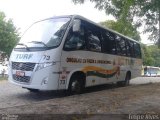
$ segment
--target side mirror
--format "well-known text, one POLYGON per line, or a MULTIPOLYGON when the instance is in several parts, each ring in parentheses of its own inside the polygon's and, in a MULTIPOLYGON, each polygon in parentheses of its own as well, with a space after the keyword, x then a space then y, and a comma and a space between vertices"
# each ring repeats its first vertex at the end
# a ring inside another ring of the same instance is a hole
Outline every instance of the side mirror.
POLYGON ((76 18, 73 22, 73 32, 79 32, 80 31, 81 21, 77 19, 76 18))

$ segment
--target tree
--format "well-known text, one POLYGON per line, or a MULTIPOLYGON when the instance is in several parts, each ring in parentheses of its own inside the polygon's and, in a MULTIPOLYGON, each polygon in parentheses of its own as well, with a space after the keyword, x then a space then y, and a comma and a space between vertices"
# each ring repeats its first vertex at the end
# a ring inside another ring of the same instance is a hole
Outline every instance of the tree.
POLYGON ((109 28, 118 32, 135 40, 140 41, 141 39, 139 34, 141 34, 136 30, 136 26, 135 28, 130 22, 128 22, 124 24, 125 23, 119 20, 120 21, 107 20, 109 21, 100 22, 100 26, 101 25, 105 27, 109 28))
POLYGON ((146 45, 142 45, 142 53, 143 65, 146 66, 154 66, 153 63, 154 65, 154 60, 151 55, 151 51, 149 49, 146 45))
POLYGON ((152 67, 153 66, 159 66, 160 68, 160 48, 159 50, 157 45, 150 45, 152 46, 148 46, 148 48, 150 52, 152 58, 154 59, 152 67))
POLYGON ((13 24, 12 20, 11 19, 7 20, 5 18, 5 14, 2 12, 0 12, 0 51, 4 52, 8 55, 10 55, 11 52, 16 43, 18 42, 19 38, 18 30, 16 28, 13 24))
MULTIPOLYGON (((149 39, 153 41, 159 45, 160 47, 160 29, 159 31, 160 25, 160 4, 160 0, 88 0, 95 3, 95 7, 101 10, 102 9, 104 9, 107 15, 111 14, 112 15, 118 20, 122 20, 125 24, 126 21, 130 22, 138 27, 142 26, 143 25, 145 26, 143 32, 146 33, 150 33, 149 39), (159 27, 158 25, 159 23, 159 27)), ((75 4, 80 3, 82 3, 81 4, 85 2, 85 0, 72 0, 75 4)))
POLYGON ((148 66, 155 66, 160 67, 160 61, 159 63, 160 59, 160 48, 159 50, 157 45, 145 46, 147 45, 142 45, 142 49, 143 61, 143 65, 148 66))

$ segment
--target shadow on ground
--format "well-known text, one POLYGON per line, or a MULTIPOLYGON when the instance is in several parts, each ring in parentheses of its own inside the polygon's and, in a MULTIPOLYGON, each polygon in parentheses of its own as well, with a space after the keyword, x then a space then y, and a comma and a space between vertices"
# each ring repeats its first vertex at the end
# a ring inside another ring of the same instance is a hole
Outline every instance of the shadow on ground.
MULTIPOLYGON (((19 99, 24 99, 28 101, 40 101, 52 99, 56 98, 60 98, 69 96, 73 96, 66 91, 45 91, 33 92, 27 91, 24 93, 20 93, 16 95, 19 99)), ((100 85, 86 88, 84 92, 83 93, 83 94, 95 92, 106 90, 113 90, 119 87, 116 86, 116 84, 107 84, 105 85, 100 85)))

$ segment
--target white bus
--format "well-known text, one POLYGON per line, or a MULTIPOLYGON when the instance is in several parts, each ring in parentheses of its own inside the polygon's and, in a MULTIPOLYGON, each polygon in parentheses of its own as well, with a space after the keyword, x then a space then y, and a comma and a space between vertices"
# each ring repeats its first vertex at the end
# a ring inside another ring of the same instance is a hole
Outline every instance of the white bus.
POLYGON ((159 67, 149 66, 144 66, 144 76, 155 76, 155 77, 159 75, 160 72, 160 68, 159 67))
POLYGON ((109 83, 116 83, 122 86, 128 85, 130 79, 141 75, 141 67, 142 63, 140 43, 111 30, 106 29, 91 21, 81 16, 77 15, 71 15, 69 16, 63 16, 55 17, 36 22, 26 31, 17 45, 16 45, 11 54, 9 64, 9 81, 24 88, 26 88, 31 91, 40 90, 69 90, 70 92, 81 93, 84 89, 86 87, 109 83))

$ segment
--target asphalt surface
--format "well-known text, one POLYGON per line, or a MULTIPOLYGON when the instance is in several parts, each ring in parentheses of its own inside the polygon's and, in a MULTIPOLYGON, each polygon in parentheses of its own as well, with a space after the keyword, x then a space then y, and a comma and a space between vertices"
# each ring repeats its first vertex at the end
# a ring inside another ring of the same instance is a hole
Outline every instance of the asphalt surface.
POLYGON ((133 84, 141 84, 154 83, 160 82, 160 77, 137 77, 139 78, 135 78, 130 81, 131 86, 133 84))
MULTIPOLYGON (((65 93, 61 92, 57 92, 51 91, 46 92, 32 93, 27 90, 22 88, 18 86, 16 86, 12 84, 7 81, 0 81, 0 109, 2 108, 6 108, 11 107, 24 105, 31 104, 35 102, 37 103, 38 102, 51 99, 58 98, 62 97, 62 98, 66 96, 65 93)), ((132 79, 130 83, 133 84, 144 84, 149 83, 160 82, 160 77, 139 77, 141 78, 132 79)), ((90 92, 94 91, 91 89, 90 88, 89 92, 92 91, 90 92)), ((104 89, 106 89, 105 87, 104 89)), ((97 89, 93 89, 95 90, 97 89)))
POLYGON ((64 93, 60 92, 48 91, 44 92, 34 93, 31 92, 26 89, 24 89, 18 86, 16 86, 12 84, 7 81, 0 81, 0 109, 3 108, 11 107, 16 106, 24 105, 29 104, 36 102, 38 102, 51 99, 60 97, 64 97, 64 93))

